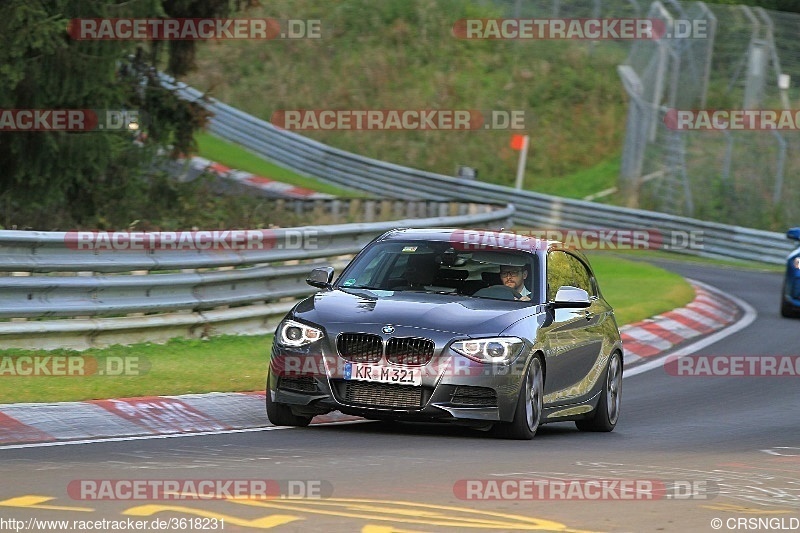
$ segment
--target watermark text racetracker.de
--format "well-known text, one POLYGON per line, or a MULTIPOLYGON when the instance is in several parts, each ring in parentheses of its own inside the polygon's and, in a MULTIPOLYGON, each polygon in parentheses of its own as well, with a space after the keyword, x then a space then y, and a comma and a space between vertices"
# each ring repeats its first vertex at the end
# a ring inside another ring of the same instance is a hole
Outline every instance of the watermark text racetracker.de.
POLYGON ((56 131, 66 132, 135 131, 141 128, 146 114, 138 110, 128 109, 0 109, 0 131, 13 132, 33 132, 56 131))
POLYGON ((666 373, 671 376, 682 377, 800 377, 800 356, 776 355, 701 355, 697 356, 669 356, 664 362, 664 368, 666 373))
POLYGON ((207 500, 230 499, 319 499, 332 497, 334 487, 330 481, 314 479, 206 479, 78 479, 68 482, 67 493, 72 500, 109 500, 207 500))
POLYGON ((12 356, 8 355, 0 356, 0 378, 7 377, 50 377, 54 376, 65 377, 108 376, 140 376, 149 372, 151 365, 150 360, 142 356, 131 355, 125 356, 110 356, 56 355, 36 354, 32 355, 12 356))
POLYGON ((633 229, 530 229, 498 232, 491 230, 460 230, 453 233, 451 240, 454 247, 463 251, 499 248, 513 248, 525 250, 535 249, 541 246, 541 241, 558 241, 563 248, 590 250, 702 250, 704 246, 704 233, 700 231, 633 229))
POLYGON ((78 18, 69 20, 67 34, 74 40, 233 40, 317 39, 322 38, 322 23, 320 19, 233 18, 78 18))
POLYGON ((594 501, 605 500, 638 501, 673 500, 709 500, 718 494, 718 487, 714 482, 702 480, 616 479, 515 479, 461 479, 454 484, 453 493, 458 499, 475 501, 522 500, 552 501, 569 500, 594 501))
POLYGON ((175 231, 155 232, 103 231, 79 231, 67 232, 64 237, 65 246, 71 250, 96 252, 101 251, 240 251, 267 250, 298 250, 317 249, 326 245, 328 238, 320 230, 287 228, 283 229, 175 231))
POLYGON ((698 109, 690 110, 673 108, 666 111, 663 121, 666 127, 671 130, 680 131, 795 131, 800 130, 800 109, 698 109))
POLYGON ((705 39, 708 35, 708 21, 701 19, 676 19, 669 21, 645 18, 477 18, 473 19, 461 19, 455 22, 452 29, 453 36, 460 39, 484 39, 495 40, 502 39, 525 40, 657 40, 665 38, 674 39, 705 39))
POLYGON ((431 359, 425 366, 407 367, 396 365, 385 366, 366 364, 350 363, 334 354, 306 353, 301 355, 275 355, 270 360, 270 368, 275 375, 286 377, 325 376, 332 379, 360 379, 368 381, 375 380, 400 384, 410 384, 424 376, 435 376, 440 379, 454 377, 503 376, 516 375, 524 371, 526 362, 521 358, 511 363, 489 363, 477 362, 465 357, 453 357, 447 354, 431 359))
POLYGON ((524 130, 529 126, 525 110, 418 109, 281 109, 274 112, 270 120, 276 127, 293 131, 322 130, 371 131, 406 131, 429 130, 464 131, 487 130, 524 130))

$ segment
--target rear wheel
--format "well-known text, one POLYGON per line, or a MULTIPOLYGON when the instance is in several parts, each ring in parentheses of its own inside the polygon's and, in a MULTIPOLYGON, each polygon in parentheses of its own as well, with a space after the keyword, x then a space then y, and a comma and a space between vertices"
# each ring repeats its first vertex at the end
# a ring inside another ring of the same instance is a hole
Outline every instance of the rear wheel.
POLYGON ((313 417, 311 416, 302 416, 293 414, 289 405, 274 402, 272 398, 272 392, 269 385, 270 381, 268 376, 266 390, 266 410, 268 418, 273 425, 280 426, 291 426, 304 427, 309 425, 313 417))
POLYGON ((800 317, 800 310, 798 310, 784 300, 781 304, 781 315, 786 318, 796 318, 800 317))
POLYGON ((543 403, 543 376, 541 360, 535 356, 531 361, 525 374, 519 396, 513 421, 498 423, 492 428, 495 436, 502 438, 522 440, 528 440, 533 438, 541 422, 543 403))
POLYGON ((607 367, 605 383, 596 407, 591 418, 576 421, 577 428, 582 431, 609 432, 614 429, 619 417, 621 401, 622 372, 623 368, 621 356, 618 352, 613 352, 607 367))
MULTIPOLYGON (((800 317, 800 309, 794 307, 791 303, 786 300, 787 296, 791 291, 786 287, 790 284, 794 282, 793 281, 785 279, 781 293, 782 294, 780 312, 782 317, 789 318, 796 318, 800 317)), ((796 280, 794 283, 798 283, 796 280)))

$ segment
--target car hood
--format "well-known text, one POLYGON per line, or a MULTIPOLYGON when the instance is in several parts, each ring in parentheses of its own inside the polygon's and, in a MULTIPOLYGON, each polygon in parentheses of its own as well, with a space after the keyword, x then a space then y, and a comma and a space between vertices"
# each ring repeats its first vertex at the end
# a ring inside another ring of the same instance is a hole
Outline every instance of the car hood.
POLYGON ((476 336, 499 334, 512 324, 528 316, 536 314, 537 305, 522 305, 517 302, 418 292, 376 291, 361 289, 335 290, 315 294, 298 304, 293 312, 295 317, 324 327, 328 324, 370 324, 412 327, 476 336))

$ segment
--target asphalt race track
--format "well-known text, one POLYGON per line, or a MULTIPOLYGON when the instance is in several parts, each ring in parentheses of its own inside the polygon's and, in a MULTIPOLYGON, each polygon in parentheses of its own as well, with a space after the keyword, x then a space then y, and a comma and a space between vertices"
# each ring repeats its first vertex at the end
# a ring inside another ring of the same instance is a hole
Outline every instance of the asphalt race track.
MULTIPOLYGON (((371 423, 354 423, 299 429, 279 429, 218 435, 0 450, 0 530, 15 530, 9 520, 25 521, 23 530, 48 530, 29 519, 69 521, 50 531, 111 530, 129 519, 146 522, 146 531, 360 531, 368 533, 440 531, 595 531, 599 532, 696 531, 800 531, 800 376, 708 377, 670 375, 661 367, 624 379, 621 421, 611 434, 580 434, 571 423, 546 426, 529 442, 495 440, 484 433, 447 426, 371 423), (265 480, 304 499, 116 500, 76 499, 79 480, 265 480), (611 481, 622 479, 636 490, 625 492, 611 481)), ((781 275, 669 262, 661 265, 747 301, 759 313, 752 325, 690 356, 798 356, 800 321, 780 318, 778 309, 781 275)))

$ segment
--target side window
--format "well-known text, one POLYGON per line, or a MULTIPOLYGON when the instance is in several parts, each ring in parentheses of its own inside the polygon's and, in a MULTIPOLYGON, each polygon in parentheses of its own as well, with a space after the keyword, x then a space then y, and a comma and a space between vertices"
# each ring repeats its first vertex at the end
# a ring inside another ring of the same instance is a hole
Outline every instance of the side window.
POLYGON ((553 250, 548 253, 547 258, 547 300, 552 302, 559 287, 565 285, 570 285, 569 278, 569 262, 567 254, 561 251, 553 250))
POLYGON ((547 297, 548 301, 554 300, 558 288, 565 285, 585 289, 590 296, 595 295, 594 285, 590 273, 579 259, 565 252, 556 250, 553 250, 548 253, 547 262, 547 297))
POLYGON ((585 290, 590 296, 594 295, 593 285, 591 275, 582 262, 577 258, 571 255, 567 255, 570 265, 570 270, 573 282, 571 285, 585 290))

